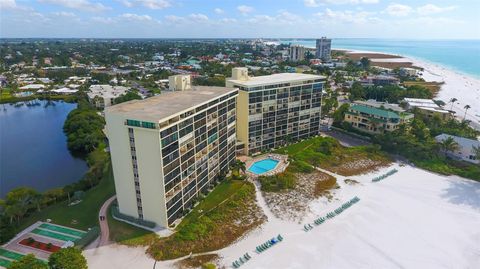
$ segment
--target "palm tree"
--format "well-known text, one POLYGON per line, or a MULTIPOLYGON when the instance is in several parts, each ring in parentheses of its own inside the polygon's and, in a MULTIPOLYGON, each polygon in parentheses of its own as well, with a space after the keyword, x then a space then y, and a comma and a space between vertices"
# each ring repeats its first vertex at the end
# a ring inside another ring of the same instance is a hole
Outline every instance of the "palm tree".
POLYGON ((236 160, 231 166, 233 172, 239 175, 241 173, 239 172, 245 173, 246 169, 245 163, 239 160, 236 160))
POLYGON ((449 102, 451 103, 451 109, 450 110, 454 109, 453 108, 453 104, 457 101, 459 100, 455 98, 451 98, 449 102))
POLYGON ((464 107, 465 111, 464 118, 465 121, 468 109, 472 108, 468 105, 465 105, 464 107))
POLYGON ((459 147, 458 143, 452 138, 454 137, 449 137, 447 138, 442 140, 440 144, 445 154, 445 157, 448 152, 452 152, 458 149, 459 147))

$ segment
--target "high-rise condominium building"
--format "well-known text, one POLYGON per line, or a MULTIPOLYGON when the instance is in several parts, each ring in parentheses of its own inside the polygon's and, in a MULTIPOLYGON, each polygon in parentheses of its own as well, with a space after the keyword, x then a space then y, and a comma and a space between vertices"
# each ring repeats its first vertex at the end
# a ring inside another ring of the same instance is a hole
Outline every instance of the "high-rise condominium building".
POLYGON ((237 108, 237 139, 244 144, 244 154, 255 154, 273 148, 278 148, 288 142, 319 134, 321 98, 325 77, 316 75, 295 73, 285 73, 254 77, 249 77, 247 68, 233 68, 232 73, 232 78, 227 79, 226 86, 239 88, 239 92, 237 108))
POLYGON ((289 51, 289 60, 292 61, 303 61, 305 58, 305 53, 306 51, 304 46, 298 45, 291 45, 289 48, 288 53, 289 51))
POLYGON ((326 37, 322 37, 321 39, 317 39, 316 42, 316 58, 318 58, 322 60, 327 62, 331 60, 331 39, 327 39, 326 37))
POLYGON ((107 108, 105 112, 118 203, 120 212, 133 217, 154 222, 160 226, 166 227, 182 216, 183 211, 192 206, 195 197, 201 192, 207 192, 209 185, 219 173, 228 171, 230 165, 235 159, 236 129, 236 101, 238 89, 219 87, 194 87, 180 81, 174 91, 143 100, 130 101, 107 108))

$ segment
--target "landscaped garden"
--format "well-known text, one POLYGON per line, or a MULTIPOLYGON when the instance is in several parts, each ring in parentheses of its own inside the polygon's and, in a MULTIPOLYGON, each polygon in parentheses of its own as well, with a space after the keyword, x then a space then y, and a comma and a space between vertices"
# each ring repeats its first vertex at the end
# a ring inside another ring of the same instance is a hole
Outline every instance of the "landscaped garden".
POLYGON ((54 252, 56 252, 60 250, 60 247, 52 244, 53 243, 45 243, 40 241, 36 241, 36 240, 32 238, 28 238, 20 241, 19 244, 30 247, 53 253, 54 252))
POLYGON ((189 212, 175 229, 175 233, 169 237, 159 238, 152 233, 144 232, 126 224, 117 221, 109 222, 109 226, 111 230, 111 238, 127 245, 143 245, 148 246, 147 253, 157 260, 167 260, 182 257, 192 253, 199 253, 216 250, 227 246, 247 232, 261 224, 265 220, 265 216, 255 202, 255 189, 252 183, 241 180, 227 179, 219 184, 215 189, 199 202, 193 210, 189 212))

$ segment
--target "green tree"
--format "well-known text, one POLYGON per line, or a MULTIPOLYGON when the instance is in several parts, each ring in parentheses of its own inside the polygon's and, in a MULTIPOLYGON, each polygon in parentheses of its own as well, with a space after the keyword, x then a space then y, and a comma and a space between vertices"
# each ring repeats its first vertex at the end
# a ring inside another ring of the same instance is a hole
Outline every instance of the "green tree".
POLYGON ((342 104, 333 114, 333 119, 335 124, 339 124, 344 120, 345 114, 348 110, 350 106, 348 105, 350 104, 342 104))
POLYGON ((360 63, 362 67, 364 70, 368 70, 370 67, 371 62, 368 58, 364 57, 363 56, 360 60, 360 63))
POLYGON ((132 100, 140 100, 142 99, 140 95, 135 91, 130 91, 125 94, 123 94, 120 96, 116 98, 115 97, 114 103, 117 104, 125 102, 132 100))
POLYGON ((30 208, 34 207, 38 207, 41 200, 41 196, 38 192, 31 188, 23 187, 19 187, 21 188, 16 188, 8 192, 3 203, 4 211, 5 215, 10 218, 10 222, 11 224, 15 218, 18 223, 23 216, 27 213, 30 208))
POLYGON ((447 137, 449 138, 443 139, 440 143, 441 147, 445 154, 445 157, 448 152, 452 152, 458 149, 459 147, 458 143, 451 137, 447 137))
POLYGON ((85 258, 82 254, 81 250, 73 247, 63 248, 56 252, 52 254, 49 258, 49 263, 48 261, 49 266, 53 269, 88 269, 87 263, 85 258))
POLYGON ((245 173, 246 169, 246 167, 245 163, 239 160, 235 160, 235 162, 231 164, 232 173, 237 176, 240 175, 240 172, 245 173))
POLYGON ((479 161, 479 166, 480 164, 480 146, 478 147, 473 146, 472 149, 472 153, 474 154, 475 158, 475 159, 479 161))
POLYGON ((35 258, 34 254, 29 254, 24 256, 20 259, 16 261, 13 261, 11 264, 8 268, 11 269, 48 269, 48 265, 44 263, 35 258))

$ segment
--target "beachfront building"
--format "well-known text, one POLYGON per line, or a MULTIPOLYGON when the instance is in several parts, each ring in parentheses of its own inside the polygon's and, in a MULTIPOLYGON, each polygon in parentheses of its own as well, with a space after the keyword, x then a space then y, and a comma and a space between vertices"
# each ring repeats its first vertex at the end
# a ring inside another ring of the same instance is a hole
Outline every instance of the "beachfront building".
POLYGON ((103 85, 91 85, 87 94, 90 102, 97 108, 103 109, 104 108, 112 105, 115 103, 114 99, 128 92, 128 88, 123 86, 113 86, 107 84, 103 85))
POLYGON ((282 146, 287 142, 306 138, 312 136, 319 135, 321 96, 326 77, 316 75, 295 73, 284 73, 254 77, 249 77, 247 68, 233 68, 232 77, 227 79, 226 83, 227 87, 235 87, 239 88, 237 116, 237 137, 242 153, 250 155, 282 146))
POLYGON ((111 154, 116 192, 120 213, 139 219, 155 222, 159 226, 166 227, 171 225, 184 214, 185 210, 192 207, 198 194, 207 192, 211 183, 221 173, 226 173, 231 163, 235 161, 236 127, 236 105, 237 89, 220 87, 190 86, 190 90, 180 89, 142 100, 134 100, 109 107, 105 109, 106 126, 111 154))
POLYGON ((393 85, 397 86, 400 84, 400 80, 396 77, 388 75, 376 75, 372 76, 368 76, 364 78, 361 79, 360 82, 364 87, 375 86, 388 86, 393 85))
POLYGON ((327 39, 326 37, 322 37, 322 38, 316 40, 316 48, 315 57, 320 59, 325 62, 327 62, 331 61, 331 39, 327 39))
POLYGON ((306 51, 304 46, 298 45, 291 45, 288 50, 288 52, 289 60, 292 61, 296 62, 297 61, 303 61, 305 58, 305 53, 306 51))
POLYGON ((449 138, 452 138, 456 142, 458 146, 456 150, 446 152, 446 154, 452 158, 476 164, 479 164, 480 162, 475 153, 474 148, 480 148, 480 141, 452 135, 442 134, 435 137, 435 140, 440 143, 449 138))
POLYGON ((359 103, 353 103, 345 114, 344 122, 350 123, 352 127, 364 132, 374 134, 382 134, 386 132, 390 132, 398 129, 401 124, 408 123, 413 120, 414 116, 413 114, 402 111, 390 109, 381 106, 377 107, 370 105, 359 103))
POLYGON ((431 99, 406 98, 404 98, 403 102, 406 108, 407 109, 412 111, 415 110, 419 113, 429 118, 437 117, 444 121, 451 120, 449 119, 454 119, 454 112, 444 109, 441 107, 431 99))

